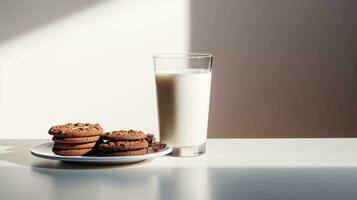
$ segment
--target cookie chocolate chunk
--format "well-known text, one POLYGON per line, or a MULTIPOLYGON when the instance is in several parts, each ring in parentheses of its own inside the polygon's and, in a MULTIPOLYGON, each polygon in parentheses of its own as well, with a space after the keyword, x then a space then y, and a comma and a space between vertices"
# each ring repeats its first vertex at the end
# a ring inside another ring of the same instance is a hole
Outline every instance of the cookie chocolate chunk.
POLYGON ((134 150, 146 148, 148 147, 148 143, 146 140, 142 139, 142 140, 124 141, 108 141, 104 143, 99 145, 98 149, 101 151, 121 151, 134 150))
POLYGON ((97 142, 86 143, 76 144, 66 143, 68 144, 64 143, 56 143, 55 141, 54 148, 59 149, 64 149, 62 150, 69 149, 67 150, 74 149, 72 150, 79 149, 90 149, 94 147, 95 147, 96 143, 97 142))
POLYGON ((148 149, 148 153, 154 153, 160 151, 162 149, 166 148, 167 145, 164 143, 160 142, 156 142, 151 145, 150 146, 148 149))
POLYGON ((57 137, 77 137, 96 136, 100 135, 104 132, 103 131, 102 127, 98 124, 83 123, 79 123, 73 124, 74 123, 70 123, 63 125, 59 125, 51 127, 48 133, 57 137))
POLYGON ((54 136, 53 138, 52 136, 52 140, 56 143, 73 144, 80 144, 84 143, 95 142, 99 140, 100 136, 96 136, 80 137, 58 137, 54 136))
POLYGON ((126 151, 117 151, 113 152, 109 151, 99 151, 97 152, 99 156, 130 156, 139 155, 143 155, 147 153, 147 149, 145 148, 143 149, 134 150, 126 151))
POLYGON ((116 131, 105 133, 103 135, 103 139, 109 140, 112 141, 119 141, 126 140, 124 141, 133 140, 138 140, 145 139, 146 137, 145 133, 141 131, 129 130, 130 131, 118 130, 120 131, 116 131))
POLYGON ((149 146, 150 146, 157 141, 156 140, 156 139, 154 135, 152 134, 147 134, 146 137, 147 142, 148 140, 149 146))
POLYGON ((76 149, 66 150, 54 148, 51 150, 56 154, 64 156, 81 156, 90 154, 92 151, 92 149, 76 149))

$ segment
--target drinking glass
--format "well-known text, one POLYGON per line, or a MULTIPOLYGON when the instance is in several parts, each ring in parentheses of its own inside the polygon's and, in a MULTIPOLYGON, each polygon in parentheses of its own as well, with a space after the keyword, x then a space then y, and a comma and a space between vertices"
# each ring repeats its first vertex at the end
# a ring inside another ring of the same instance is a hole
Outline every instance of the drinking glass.
POLYGON ((212 54, 196 53, 188 53, 184 54, 154 54, 154 61, 159 123, 160 140, 174 148, 171 155, 178 156, 195 156, 203 154, 205 152, 207 136, 209 109, 210 94, 212 70, 212 64, 213 58, 212 54))

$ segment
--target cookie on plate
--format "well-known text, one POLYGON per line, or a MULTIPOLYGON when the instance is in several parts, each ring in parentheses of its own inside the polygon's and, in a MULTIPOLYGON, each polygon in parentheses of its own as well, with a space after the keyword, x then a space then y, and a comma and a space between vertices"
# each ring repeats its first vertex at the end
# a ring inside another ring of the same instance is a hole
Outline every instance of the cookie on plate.
POLYGON ((92 142, 88 143, 83 143, 77 144, 71 143, 73 144, 69 143, 54 143, 54 148, 58 149, 62 149, 66 150, 66 149, 70 150, 70 149, 74 150, 81 149, 91 149, 95 147, 96 143, 97 142, 92 142))
POLYGON ((119 131, 115 131, 104 133, 102 137, 104 138, 102 139, 113 141, 123 141, 138 140, 145 139, 146 137, 145 133, 141 131, 129 130, 130 131, 120 130, 119 131))
POLYGON ((70 123, 63 125, 52 126, 48 132, 49 134, 58 137, 79 137, 96 136, 100 135, 103 133, 103 129, 99 124, 81 123, 70 123))
POLYGON ((99 124, 81 123, 69 123, 67 124, 54 126, 49 129, 48 133, 53 135, 54 146, 52 150, 56 154, 66 156, 77 156, 88 155, 96 149, 97 144, 100 139, 100 135, 103 133, 103 129, 99 124))
POLYGON ((84 143, 95 142, 99 140, 100 136, 96 136, 80 137, 59 137, 53 136, 52 139, 55 143, 73 144, 79 144, 84 143))
POLYGON ((67 150, 54 148, 52 150, 55 154, 65 156, 81 156, 88 155, 92 153, 93 149, 65 149, 67 150))
POLYGON ((99 143, 98 149, 101 151, 123 151, 134 150, 143 149, 148 147, 148 142, 144 139, 140 140, 136 140, 124 141, 108 141, 104 143, 100 144, 99 143))
POLYGON ((126 151, 99 151, 96 153, 100 156, 128 156, 143 155, 147 153, 147 149, 145 148, 143 149, 132 150, 126 151))

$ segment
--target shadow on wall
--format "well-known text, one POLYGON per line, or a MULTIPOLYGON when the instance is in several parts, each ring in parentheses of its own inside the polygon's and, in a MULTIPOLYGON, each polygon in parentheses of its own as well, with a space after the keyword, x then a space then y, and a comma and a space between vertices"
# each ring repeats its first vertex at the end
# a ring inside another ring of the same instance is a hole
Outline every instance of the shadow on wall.
POLYGON ((10 40, 27 32, 48 24, 61 18, 67 16, 76 12, 83 9, 93 6, 104 1, 96 0, 77 0, 73 1, 69 0, 63 0, 59 1, 53 0, 2 0, 0 3, 0 23, 1 27, 0 36, 0 44, 6 41, 10 40))
POLYGON ((257 0, 242 0, 238 1, 230 0, 217 1, 213 0, 196 0, 191 2, 191 52, 209 51, 215 55, 214 62, 209 131, 209 137, 357 137, 357 55, 357 14, 356 10, 357 2, 346 0, 320 0, 316 1, 276 0, 271 1, 257 0))

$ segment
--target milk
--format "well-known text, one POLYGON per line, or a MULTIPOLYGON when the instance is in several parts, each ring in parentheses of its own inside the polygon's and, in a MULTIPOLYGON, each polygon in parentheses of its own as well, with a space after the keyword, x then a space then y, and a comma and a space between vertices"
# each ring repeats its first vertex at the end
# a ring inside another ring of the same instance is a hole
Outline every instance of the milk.
POLYGON ((211 77, 211 71, 204 69, 168 69, 166 70, 157 70, 155 75, 156 81, 160 131, 160 140, 174 147, 184 147, 200 145, 206 143, 207 133, 209 108, 211 77))

